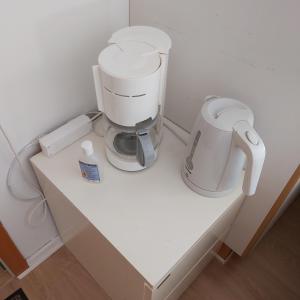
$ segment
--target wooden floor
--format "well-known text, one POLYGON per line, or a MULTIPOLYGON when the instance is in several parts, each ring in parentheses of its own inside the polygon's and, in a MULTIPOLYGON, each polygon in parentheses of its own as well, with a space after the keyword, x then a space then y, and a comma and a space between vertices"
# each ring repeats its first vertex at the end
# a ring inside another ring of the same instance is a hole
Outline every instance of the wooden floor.
POLYGON ((8 271, 4 270, 0 267, 0 288, 6 285, 12 278, 12 277, 8 271))
POLYGON ((182 296, 181 300, 245 300, 300 300, 300 199, 297 199, 289 208, 258 245, 253 252, 243 259, 235 255, 225 266, 216 261, 212 261, 186 292, 182 296))
POLYGON ((14 280, 0 290, 0 300, 4 299, 16 290, 21 287, 24 291, 30 300, 90 300, 94 299, 99 300, 110 300, 103 291, 85 269, 81 266, 70 252, 64 247, 63 247, 23 279, 21 280, 14 280))
MULTIPOLYGON (((224 266, 214 259, 203 272, 183 295, 180 300, 300 300, 300 198, 293 203, 256 248, 247 258, 242 258, 235 256, 224 266)), ((0 289, 0 299, 3 299, 21 286, 30 300, 88 300, 92 299, 103 300, 109 299, 103 291, 85 270, 81 266, 67 249, 63 247, 51 257, 21 281, 13 280, 4 288, 0 289)))

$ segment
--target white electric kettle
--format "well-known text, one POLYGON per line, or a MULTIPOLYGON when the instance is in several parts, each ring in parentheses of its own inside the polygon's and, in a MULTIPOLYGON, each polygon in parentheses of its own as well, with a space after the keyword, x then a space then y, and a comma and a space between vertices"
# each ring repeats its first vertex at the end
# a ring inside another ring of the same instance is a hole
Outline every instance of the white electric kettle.
POLYGON ((243 186, 243 190, 246 195, 254 195, 262 169, 265 156, 265 147, 263 142, 253 127, 254 119, 253 113, 249 107, 242 103, 233 99, 210 96, 206 100, 197 118, 186 149, 185 158, 182 170, 182 175, 185 182, 190 188, 200 194, 210 197, 216 197, 223 196, 231 192, 238 182, 242 174, 243 168, 246 168, 243 186))

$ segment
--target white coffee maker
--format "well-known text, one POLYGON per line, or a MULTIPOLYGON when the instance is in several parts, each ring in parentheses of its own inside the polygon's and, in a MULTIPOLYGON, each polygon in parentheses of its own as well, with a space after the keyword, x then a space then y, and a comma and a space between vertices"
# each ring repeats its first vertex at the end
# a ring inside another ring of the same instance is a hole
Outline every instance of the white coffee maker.
POLYGON ((165 97, 167 68, 169 51, 171 47, 171 39, 167 34, 157 28, 142 26, 132 26, 120 30, 114 33, 109 41, 109 46, 102 50, 98 58, 98 65, 93 66, 93 71, 98 107, 104 114, 105 127, 104 132, 107 159, 117 168, 128 171, 138 171, 151 166, 156 160, 162 135, 162 119, 165 97))

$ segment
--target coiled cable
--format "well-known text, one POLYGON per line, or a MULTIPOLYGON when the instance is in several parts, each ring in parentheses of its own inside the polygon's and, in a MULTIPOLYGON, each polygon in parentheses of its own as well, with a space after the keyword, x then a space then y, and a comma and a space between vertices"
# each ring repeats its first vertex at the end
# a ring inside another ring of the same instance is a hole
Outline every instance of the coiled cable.
MULTIPOLYGON (((33 207, 30 211, 27 216, 27 220, 28 224, 34 227, 41 225, 46 219, 47 215, 47 200, 44 195, 40 188, 31 180, 24 168, 20 158, 22 154, 30 150, 32 147, 37 146, 39 147, 39 139, 41 136, 35 138, 27 144, 20 150, 16 152, 8 136, 0 123, 0 129, 14 157, 9 167, 6 178, 6 185, 9 192, 14 198, 20 201, 39 201, 33 207), (24 181, 30 188, 36 192, 36 196, 31 196, 25 197, 17 193, 14 189, 12 185, 13 170, 14 170, 17 164, 19 165, 21 172, 22 177, 24 181), (37 211, 42 205, 42 213, 41 217, 38 222, 34 223, 33 218, 37 211)), ((87 113, 87 116, 90 118, 91 122, 102 116, 102 112, 98 111, 92 111, 87 113)))
POLYGON ((27 217, 28 224, 34 227, 38 226, 44 222, 47 216, 47 210, 46 199, 43 193, 33 182, 29 180, 29 176, 27 176, 19 156, 34 145, 38 145, 38 138, 33 140, 26 145, 17 153, 14 148, 9 138, 6 133, 1 124, 0 125, 0 129, 10 149, 14 156, 14 157, 10 165, 7 173, 6 182, 7 187, 10 194, 16 199, 20 201, 30 201, 39 200, 39 202, 32 208, 27 217), (18 162, 19 166, 24 180, 26 184, 34 190, 38 194, 33 197, 25 197, 17 194, 13 189, 11 183, 12 175, 12 171, 18 162), (36 211, 42 204, 43 206, 42 211, 42 215, 38 223, 33 223, 33 217, 36 211))

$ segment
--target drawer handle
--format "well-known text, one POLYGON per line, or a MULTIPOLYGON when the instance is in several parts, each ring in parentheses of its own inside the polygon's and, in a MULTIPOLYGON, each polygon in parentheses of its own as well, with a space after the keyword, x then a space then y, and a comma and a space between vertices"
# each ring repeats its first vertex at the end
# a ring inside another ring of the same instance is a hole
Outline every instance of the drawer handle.
POLYGON ((157 289, 159 289, 166 281, 170 276, 172 274, 169 273, 163 281, 158 285, 157 289))

